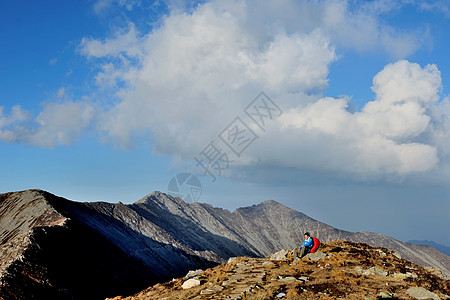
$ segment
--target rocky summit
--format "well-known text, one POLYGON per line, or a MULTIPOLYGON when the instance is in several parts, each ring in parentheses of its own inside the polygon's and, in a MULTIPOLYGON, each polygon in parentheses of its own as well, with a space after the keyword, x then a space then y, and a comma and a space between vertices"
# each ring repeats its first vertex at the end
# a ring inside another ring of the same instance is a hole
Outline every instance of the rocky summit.
POLYGON ((133 296, 127 297, 117 297, 112 300, 180 299, 359 299, 448 299, 450 292, 450 281, 445 279, 422 267, 403 259, 399 258, 396 252, 383 248, 375 248, 365 244, 340 241, 335 241, 322 244, 318 252, 308 255, 302 259, 293 260, 292 251, 283 250, 266 258, 252 258, 244 257, 232 258, 225 264, 203 271, 189 272, 187 276, 164 283, 154 285, 133 296))
MULTIPOLYGON (((154 192, 132 204, 97 202, 74 202, 41 190, 27 190, 0 195, 0 299, 103 299, 107 297, 132 295, 154 284, 183 276, 190 270, 205 269, 222 264, 232 257, 245 257, 260 259, 283 249, 292 249, 303 241, 303 232, 308 231, 323 242, 338 240, 366 243, 373 246, 396 250, 395 255, 424 267, 432 268, 435 273, 445 276, 450 271, 450 258, 430 247, 408 244, 378 233, 342 231, 291 209, 275 201, 265 201, 260 204, 237 209, 233 212, 202 203, 186 203, 180 199, 160 192, 154 192)), ((189 283, 183 283, 186 291, 204 286, 201 280, 193 278, 189 283)), ((373 276, 364 274, 380 270, 364 268, 358 276, 373 276)), ((313 258, 319 260, 325 259, 318 254, 313 258)), ((259 278, 262 273, 261 269, 255 276, 259 278)))

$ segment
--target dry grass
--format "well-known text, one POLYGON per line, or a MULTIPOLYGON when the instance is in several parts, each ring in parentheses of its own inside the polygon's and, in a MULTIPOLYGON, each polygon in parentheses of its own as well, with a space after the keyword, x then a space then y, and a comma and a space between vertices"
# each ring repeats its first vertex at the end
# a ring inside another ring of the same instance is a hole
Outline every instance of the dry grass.
POLYGON ((241 257, 228 264, 224 264, 204 271, 198 277, 202 285, 184 291, 181 286, 185 279, 178 279, 174 281, 153 286, 132 297, 126 298, 130 300, 153 299, 223 299, 238 292, 244 287, 254 287, 249 291, 241 292, 241 299, 272 299, 280 292, 287 294, 281 299, 362 299, 366 297, 376 300, 380 292, 395 293, 398 297, 407 296, 405 291, 408 287, 421 286, 442 296, 450 293, 450 281, 443 280, 419 266, 393 256, 390 250, 382 248, 376 249, 367 245, 338 241, 322 244, 319 250, 325 253, 335 255, 318 261, 311 261, 306 257, 295 265, 291 265, 289 261, 274 261, 267 263, 268 259, 258 259, 241 257), (388 272, 388 276, 372 275, 362 275, 355 272, 355 267, 361 267, 367 269, 374 266, 388 272), (392 276, 393 273, 408 273, 411 269, 418 277, 403 280, 392 276), (297 278, 304 276, 308 277, 309 281, 287 282, 279 279, 291 276, 297 278), (224 287, 221 291, 210 294, 201 294, 202 291, 212 287, 224 287), (255 285, 255 274, 260 274, 264 271, 266 275, 255 285), (242 274, 240 281, 228 282, 237 274, 242 274))

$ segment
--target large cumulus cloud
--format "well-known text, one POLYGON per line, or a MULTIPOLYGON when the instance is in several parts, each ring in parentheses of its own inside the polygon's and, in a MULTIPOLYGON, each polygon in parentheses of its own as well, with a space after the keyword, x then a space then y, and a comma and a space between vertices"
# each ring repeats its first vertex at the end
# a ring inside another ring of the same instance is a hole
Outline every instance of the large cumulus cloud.
MULTIPOLYGON (((311 164, 311 158, 316 161, 318 168, 332 170, 336 169, 351 173, 360 173, 367 176, 377 176, 381 174, 394 174, 398 175, 431 170, 439 163, 437 146, 426 141, 426 135, 433 131, 432 118, 430 108, 435 106, 441 85, 440 73, 435 66, 431 65, 422 68, 417 64, 403 60, 388 65, 374 77, 373 90, 376 94, 376 98, 366 104, 360 112, 350 113, 347 109, 348 105, 346 99, 324 98, 306 106, 293 108, 281 117, 281 132, 287 132, 295 136, 306 136, 305 140, 309 141, 308 149, 315 141, 319 155, 298 156, 290 163, 311 164), (320 136, 320 139, 313 140, 310 136, 320 136)), ((304 147, 300 141, 296 149, 301 152, 304 147)))
MULTIPOLYGON (((13 141, 14 131, 23 135, 22 141, 43 146, 68 144, 86 128, 95 126, 105 139, 121 147, 130 147, 136 139, 151 133, 155 152, 170 155, 177 161, 189 161, 224 129, 260 91, 265 91, 285 111, 264 133, 254 128, 261 137, 239 157, 233 158, 235 166, 256 168, 260 165, 331 173, 362 180, 390 176, 397 178, 436 170, 447 171, 449 145, 448 128, 448 101, 440 99, 441 77, 435 65, 421 66, 402 59, 388 65, 373 78, 373 88, 376 97, 368 101, 360 111, 352 112, 348 109, 349 99, 322 97, 328 82, 329 67, 338 57, 336 49, 348 51, 383 51, 391 57, 402 58, 416 51, 427 36, 427 32, 403 32, 382 24, 377 17, 381 8, 365 6, 351 9, 346 1, 265 1, 263 6, 259 1, 213 1, 198 6, 191 13, 175 9, 150 32, 141 32, 131 23, 110 37, 102 39, 84 38, 78 52, 100 68, 95 78, 100 91, 113 91, 114 101, 99 106, 84 102, 70 102, 48 106, 37 119, 38 131, 32 134, 19 125, 30 116, 16 107, 8 118, 1 113, 2 140, 13 141), (59 110, 63 113, 70 106, 76 113, 66 118, 55 118, 59 110), (70 122, 81 122, 77 130, 71 130, 70 122)), ((131 9, 139 2, 133 2, 131 9)))

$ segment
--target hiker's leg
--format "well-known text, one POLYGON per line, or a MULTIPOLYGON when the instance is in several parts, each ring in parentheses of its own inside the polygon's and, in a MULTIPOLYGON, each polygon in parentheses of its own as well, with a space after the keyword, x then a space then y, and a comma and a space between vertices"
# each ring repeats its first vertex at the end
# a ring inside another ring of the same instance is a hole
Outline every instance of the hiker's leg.
POLYGON ((302 258, 308 253, 308 250, 307 252, 306 247, 302 247, 300 250, 299 257, 302 258))

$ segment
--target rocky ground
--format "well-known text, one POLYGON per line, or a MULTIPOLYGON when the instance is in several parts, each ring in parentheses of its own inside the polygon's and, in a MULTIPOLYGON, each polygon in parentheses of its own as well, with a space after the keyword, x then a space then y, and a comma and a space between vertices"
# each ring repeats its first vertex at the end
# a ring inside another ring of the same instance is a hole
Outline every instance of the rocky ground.
POLYGON ((152 286, 136 295, 128 297, 116 297, 115 300, 122 299, 134 300, 149 299, 334 299, 380 299, 384 298, 399 299, 450 299, 450 280, 436 269, 427 269, 400 258, 399 254, 385 248, 374 248, 365 244, 340 241, 334 241, 322 244, 316 253, 294 262, 289 251, 283 250, 266 258, 250 258, 244 257, 232 258, 225 264, 206 270, 191 271, 185 277, 152 286))

